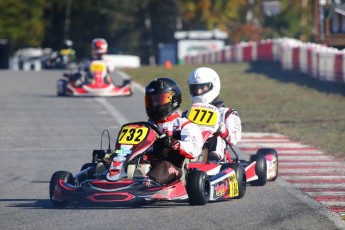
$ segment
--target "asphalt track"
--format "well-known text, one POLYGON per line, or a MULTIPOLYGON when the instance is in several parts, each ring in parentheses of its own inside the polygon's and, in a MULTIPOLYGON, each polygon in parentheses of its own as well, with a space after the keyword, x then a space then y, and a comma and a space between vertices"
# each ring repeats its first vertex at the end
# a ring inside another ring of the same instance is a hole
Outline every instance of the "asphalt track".
MULTIPOLYGON (((329 229, 345 229, 344 221, 322 205, 281 177, 263 187, 248 187, 246 195, 241 199, 207 204, 206 206, 190 206, 186 203, 178 203, 164 202, 138 208, 125 207, 117 208, 84 208, 54 209, 49 200, 48 190, 50 177, 55 171, 66 170, 76 174, 83 163, 90 162, 92 150, 100 148, 101 134, 104 129, 108 129, 111 135, 111 145, 112 147, 119 128, 123 122, 146 120, 143 103, 143 93, 141 87, 135 87, 133 95, 129 97, 107 98, 82 98, 56 97, 55 81, 62 75, 61 71, 22 72, 0 71, 0 217, 1 229, 177 229, 329 229)), ((106 138, 102 144, 107 145, 106 138)))

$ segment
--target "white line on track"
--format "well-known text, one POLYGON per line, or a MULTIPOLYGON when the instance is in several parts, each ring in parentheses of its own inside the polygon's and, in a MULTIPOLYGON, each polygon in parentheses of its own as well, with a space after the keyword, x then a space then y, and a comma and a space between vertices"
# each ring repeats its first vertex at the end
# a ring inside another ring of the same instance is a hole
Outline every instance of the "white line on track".
POLYGON ((345 196, 345 191, 339 191, 325 192, 319 191, 321 192, 305 192, 308 194, 314 197, 321 196, 345 196))
POLYGON ((332 188, 345 188, 345 184, 344 183, 340 183, 324 184, 314 184, 298 183, 294 183, 293 186, 295 186, 299 188, 321 188, 319 189, 327 188, 325 189, 332 188))
POLYGON ((95 98, 96 101, 103 105, 114 118, 117 122, 117 123, 121 125, 127 123, 128 123, 128 121, 115 107, 106 100, 106 98, 97 98, 99 97, 95 98))
MULTIPOLYGON (((345 201, 318 201, 321 202, 323 204, 327 206, 344 206, 345 208, 345 201)), ((345 221, 343 221, 344 222, 345 224, 345 221)))
MULTIPOLYGON (((315 199, 305 193, 302 192, 297 188, 293 186, 285 180, 280 177, 276 180, 276 184, 277 183, 291 194, 317 211, 328 218, 340 229, 345 229, 345 221, 341 220, 338 215, 331 211, 326 207, 334 204, 324 204, 315 200, 315 199)), ((333 202, 336 203, 338 202, 333 202)))

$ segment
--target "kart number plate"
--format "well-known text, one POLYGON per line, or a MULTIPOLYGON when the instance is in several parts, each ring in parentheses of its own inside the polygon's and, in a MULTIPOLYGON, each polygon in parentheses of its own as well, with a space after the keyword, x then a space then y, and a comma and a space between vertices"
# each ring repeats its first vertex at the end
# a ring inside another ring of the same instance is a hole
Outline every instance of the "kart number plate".
POLYGON ((229 196, 232 197, 237 197, 239 195, 238 182, 236 176, 236 175, 234 172, 229 178, 230 192, 229 196))
POLYGON ((189 110, 187 118, 194 123, 195 123, 199 125, 210 126, 215 126, 217 123, 219 114, 217 108, 211 105, 203 104, 201 104, 197 103, 199 104, 194 104, 190 110, 189 110))
POLYGON ((70 50, 68 49, 63 49, 61 50, 60 51, 60 55, 69 55, 70 54, 70 50))
POLYGON ((149 130, 148 127, 143 126, 139 126, 125 125, 127 126, 123 126, 121 130, 119 135, 118 142, 121 144, 135 145, 140 143, 144 140, 146 139, 147 135, 149 130))
POLYGON ((95 62, 95 61, 91 63, 90 70, 93 72, 105 71, 106 70, 106 66, 105 63, 101 62, 95 62))

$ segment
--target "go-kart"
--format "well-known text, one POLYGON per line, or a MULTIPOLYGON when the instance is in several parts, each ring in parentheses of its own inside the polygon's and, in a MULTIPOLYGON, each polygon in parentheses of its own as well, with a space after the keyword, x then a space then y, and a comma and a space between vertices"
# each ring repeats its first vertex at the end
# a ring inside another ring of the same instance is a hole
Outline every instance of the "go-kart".
POLYGON ((131 80, 127 79, 123 80, 122 85, 116 85, 113 81, 110 76, 107 76, 107 69, 106 64, 102 61, 95 60, 90 63, 89 72, 86 76, 88 76, 87 79, 80 79, 81 75, 71 74, 64 73, 65 79, 59 79, 57 82, 57 96, 101 96, 105 97, 124 96, 128 96, 132 95, 131 80))
MULTIPOLYGON (((249 161, 244 160, 240 160, 236 150, 227 142, 228 148, 225 152, 225 164, 233 164, 235 163, 241 165, 236 167, 244 167, 246 182, 253 186, 264 186, 267 181, 273 181, 277 179, 278 175, 278 154, 276 150, 272 148, 262 148, 257 150, 256 154, 250 156, 249 161), (232 152, 235 157, 231 156, 230 152, 232 152)), ((187 118, 194 123, 196 123, 203 132, 208 129, 209 126, 213 126, 219 120, 218 115, 219 116, 217 107, 209 104, 201 103, 196 103, 191 106, 186 115, 187 118)), ((209 134, 206 138, 204 147, 205 151, 199 156, 198 162, 189 164, 188 167, 191 168, 195 167, 205 171, 208 175, 212 175, 220 163, 214 164, 209 164, 213 161, 208 160, 207 145, 207 139, 213 135, 209 134), (206 163, 199 163, 201 162, 208 162, 206 163)))
MULTIPOLYGON (((114 206, 121 205, 134 205, 159 201, 188 201, 190 205, 204 205, 210 201, 215 201, 233 198, 240 198, 245 194, 246 188, 245 172, 243 166, 237 163, 220 163, 212 162, 200 164, 200 168, 195 164, 184 168, 184 175, 178 180, 162 185, 157 183, 149 178, 146 174, 150 168, 150 164, 148 156, 152 151, 155 143, 159 145, 160 139, 166 136, 153 124, 146 122, 136 122, 123 125, 119 132, 114 150, 112 151, 109 143, 108 150, 103 150, 101 139, 101 150, 94 150, 92 156, 92 162, 82 166, 80 172, 73 176, 70 172, 64 171, 58 171, 53 174, 50 181, 50 200, 55 207, 65 207, 73 204, 86 205, 95 204, 104 205, 106 204, 114 206), (212 175, 204 171, 204 164, 215 166, 212 175), (105 158, 113 153, 115 153, 108 164, 105 158), (139 168, 141 173, 136 173, 139 168), (98 170, 103 167, 105 170, 98 170)), ((108 138, 110 143, 109 131, 108 138)))

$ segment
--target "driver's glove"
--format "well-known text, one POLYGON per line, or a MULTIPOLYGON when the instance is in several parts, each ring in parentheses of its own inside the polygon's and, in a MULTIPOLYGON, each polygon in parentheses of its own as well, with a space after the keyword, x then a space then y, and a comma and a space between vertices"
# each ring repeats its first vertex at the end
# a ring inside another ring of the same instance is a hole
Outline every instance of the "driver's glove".
POLYGON ((229 132, 224 123, 225 122, 219 122, 219 126, 218 129, 215 134, 218 135, 224 139, 228 136, 229 132))
POLYGON ((179 150, 180 146, 180 145, 179 141, 175 139, 170 136, 167 135, 161 139, 162 146, 169 149, 174 150, 179 150))

